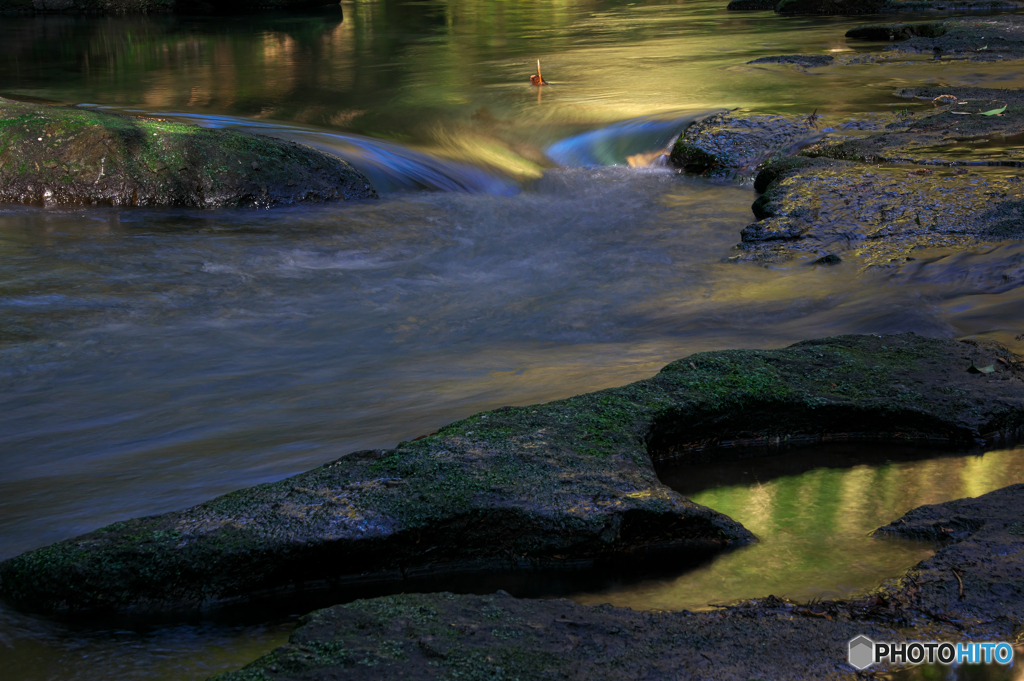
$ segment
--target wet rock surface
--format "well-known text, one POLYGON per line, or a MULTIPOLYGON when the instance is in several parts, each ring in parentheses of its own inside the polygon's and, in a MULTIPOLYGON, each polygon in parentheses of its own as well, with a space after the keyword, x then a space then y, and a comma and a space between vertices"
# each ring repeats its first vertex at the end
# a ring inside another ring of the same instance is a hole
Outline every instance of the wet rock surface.
POLYGON ((365 176, 344 161, 302 145, 253 134, 227 130, 213 130, 160 119, 117 115, 78 108, 19 102, 0 98, 0 202, 42 205, 115 205, 122 206, 261 207, 377 197, 365 176))
MULTIPOLYGON (((1012 639, 1024 622, 1024 485, 1015 485, 978 497, 918 508, 878 531, 877 535, 925 538, 941 542, 939 552, 873 593, 857 599, 799 604, 770 596, 709 612, 640 612, 609 606, 581 606, 566 600, 519 600, 501 592, 493 596, 407 595, 359 601, 318 611, 305 617, 287 644, 238 671, 216 677, 221 681, 330 678, 434 678, 456 676, 485 678, 620 679, 628 669, 631 678, 756 679, 852 679, 861 677, 846 661, 847 642, 861 634, 877 641, 1012 639)), ((871 674, 886 669, 880 665, 870 668, 871 674)))
POLYGON ((724 112, 709 117, 689 126, 672 147, 670 162, 683 171, 709 177, 738 177, 753 176, 760 165, 773 157, 789 155, 819 140, 824 136, 807 117, 774 115, 746 114, 737 115, 731 112, 724 112))
POLYGON ((910 111, 898 121, 889 124, 881 134, 846 140, 827 139, 803 151, 806 156, 855 161, 868 164, 891 163, 910 163, 937 166, 1006 166, 1019 167, 1024 165, 1024 153, 1018 148, 1024 140, 1024 92, 1016 90, 960 87, 903 88, 895 93, 898 97, 934 102, 935 106, 913 115, 910 111), (963 153, 968 149, 983 151, 990 146, 1001 147, 997 158, 976 158, 976 154, 963 153), (1000 109, 999 114, 983 115, 1000 109))
POLYGON ((919 563, 900 580, 887 585, 879 594, 890 601, 899 600, 925 617, 956 624, 975 636, 1014 637, 1024 622, 1024 484, 1017 484, 978 497, 919 507, 877 531, 876 535, 932 539, 949 544, 932 557, 919 563))
POLYGON ((998 61, 1024 58, 1024 16, 1010 14, 996 17, 969 17, 922 24, 889 24, 891 38, 882 38, 878 35, 886 29, 884 25, 854 29, 847 33, 847 37, 863 37, 873 39, 895 39, 908 38, 886 49, 901 54, 919 54, 932 55, 938 60, 998 61), (868 31, 870 35, 852 35, 858 31, 868 31))
POLYGON ((1015 437, 1024 424, 1024 372, 1013 356, 999 346, 907 335, 892 336, 845 336, 805 342, 780 350, 707 352, 671 364, 650 380, 552 403, 487 411, 446 427, 436 434, 388 450, 359 452, 292 478, 235 492, 183 511, 126 521, 0 562, 0 596, 16 607, 34 610, 149 610, 200 606, 271 590, 290 590, 361 578, 400 580, 411 575, 470 569, 491 570, 600 565, 602 561, 653 555, 694 556, 745 543, 753 538, 741 525, 670 490, 657 479, 657 461, 706 461, 773 453, 784 447, 834 441, 922 442, 934 446, 972 446, 982 438, 995 442, 1015 437), (967 372, 971 365, 997 367, 981 376, 967 372))
MULTIPOLYGON (((820 617, 798 613, 799 606, 777 599, 754 601, 735 608, 711 612, 642 612, 608 606, 581 606, 566 600, 519 600, 507 595, 465 596, 441 593, 394 596, 342 605, 308 614, 287 644, 238 671, 214 677, 219 681, 254 681, 268 679, 385 679, 488 678, 617 680, 678 678, 747 681, 754 679, 792 680, 854 678, 854 670, 843 662, 847 641, 863 633, 876 640, 902 639, 893 626, 844 617, 820 617)), ((941 633, 953 634, 952 626, 941 633)))
POLYGON ((980 12, 1001 9, 1016 9, 1020 7, 1020 3, 1013 0, 780 0, 775 6, 775 11, 780 14, 828 14, 845 15, 899 13, 921 11, 976 11, 980 12))
POLYGON ((1018 142, 1024 135, 1024 94, 1018 91, 977 88, 907 88, 896 93, 903 98, 940 102, 916 115, 907 109, 894 117, 876 134, 858 137, 830 136, 802 150, 799 156, 775 159, 764 165, 755 181, 755 189, 763 193, 751 207, 757 221, 742 230, 737 261, 779 262, 800 255, 819 257, 829 253, 851 252, 867 266, 885 266, 914 259, 918 250, 929 248, 960 248, 1024 237, 1024 183, 1015 173, 981 172, 983 167, 1020 167, 1024 161, 1018 142), (1000 109, 999 115, 982 115, 1000 109))
MULTIPOLYGON (((852 65, 870 63, 889 63, 912 60, 920 64, 922 55, 937 68, 952 61, 991 62, 1024 59, 1024 17, 1015 13, 995 16, 973 16, 952 18, 939 21, 875 23, 861 25, 847 31, 845 38, 892 43, 879 51, 832 55, 783 55, 760 58, 750 64, 792 64, 805 67, 852 65)), ((934 2, 924 9, 990 9, 986 7, 943 7, 934 2)), ((783 0, 777 8, 784 14, 793 3, 805 0, 783 0)), ((1024 5, 1012 3, 1012 8, 1017 9, 1024 5)), ((883 8, 878 13, 890 11, 883 8)))
POLYGON ((774 182, 752 207, 757 221, 741 230, 740 255, 731 258, 775 263, 800 255, 819 257, 831 252, 856 256, 862 265, 882 266, 909 261, 922 249, 966 247, 1024 237, 1024 184, 1015 176, 984 177, 977 173, 956 174, 954 170, 864 167, 850 162, 834 161, 832 166, 808 166, 774 182))

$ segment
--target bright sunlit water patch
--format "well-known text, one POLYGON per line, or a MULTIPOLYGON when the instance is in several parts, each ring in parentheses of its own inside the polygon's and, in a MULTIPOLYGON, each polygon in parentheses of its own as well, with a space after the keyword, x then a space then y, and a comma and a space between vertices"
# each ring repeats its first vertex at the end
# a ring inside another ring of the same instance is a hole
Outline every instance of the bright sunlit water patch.
POLYGON ((572 597, 583 603, 609 603, 636 609, 689 610, 772 594, 802 602, 820 598, 847 598, 866 591, 897 575, 934 553, 933 543, 870 537, 872 532, 917 506, 976 496, 1024 480, 1024 448, 988 452, 984 454, 920 459, 928 453, 867 445, 837 446, 718 465, 668 469, 661 474, 662 481, 693 499, 739 521, 758 537, 759 543, 722 555, 707 565, 673 578, 646 580, 572 597))

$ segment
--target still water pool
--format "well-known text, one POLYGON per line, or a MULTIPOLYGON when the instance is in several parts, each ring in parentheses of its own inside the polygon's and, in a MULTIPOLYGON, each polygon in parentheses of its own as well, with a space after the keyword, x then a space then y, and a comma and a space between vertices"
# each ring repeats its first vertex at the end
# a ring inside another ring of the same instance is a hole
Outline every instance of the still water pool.
MULTIPOLYGON (((949 337, 993 338, 1024 351, 1024 245, 1009 243, 957 253, 936 250, 893 269, 821 268, 798 262, 770 269, 722 262, 752 217, 750 184, 719 184, 627 164, 627 156, 658 150, 694 116, 725 108, 753 111, 867 117, 918 104, 893 97, 894 88, 920 84, 1024 86, 1024 73, 1004 65, 903 60, 809 70, 745 63, 771 54, 852 54, 881 47, 842 37, 865 18, 782 18, 770 13, 727 13, 721 0, 666 2, 456 0, 412 3, 372 0, 307 14, 240 17, 4 17, 0 25, 0 94, 178 117, 205 125, 241 127, 304 141, 349 159, 371 175, 383 198, 369 203, 259 212, 3 207, 0 223, 0 559, 122 519, 182 507, 233 489, 285 477, 352 450, 391 445, 483 409, 559 398, 644 378, 688 352, 727 347, 775 347, 824 334, 912 332, 949 337), (551 87, 531 89, 527 80, 539 57, 551 87)), ((927 546, 869 540, 866 533, 916 505, 976 494, 1020 480, 1018 452, 913 460, 853 450, 852 459, 775 474, 731 465, 714 483, 672 482, 701 501, 746 523, 764 541, 686 573, 556 589, 587 602, 609 601, 635 607, 681 608, 769 593, 804 598, 852 593, 895 575, 931 551, 927 546), (825 550, 851 556, 844 564, 822 565, 825 550)), ((299 611, 254 624, 213 621, 111 628, 52 622, 0 609, 0 665, 11 679, 139 678, 196 679, 243 664, 283 640, 299 611)))

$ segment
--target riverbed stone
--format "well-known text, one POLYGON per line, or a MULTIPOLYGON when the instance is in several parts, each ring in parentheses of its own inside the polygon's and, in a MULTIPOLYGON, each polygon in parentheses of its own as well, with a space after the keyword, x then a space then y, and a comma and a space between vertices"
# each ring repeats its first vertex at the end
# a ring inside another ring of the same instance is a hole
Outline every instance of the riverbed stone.
MULTIPOLYGON (((873 592, 853 599, 797 603, 769 596, 706 612, 641 612, 606 605, 584 606, 565 600, 524 600, 499 592, 494 595, 413 594, 358 601, 317 611, 303 618, 287 644, 235 672, 214 677, 219 681, 293 680, 316 678, 359 679, 502 678, 618 680, 628 671, 630 678, 684 678, 746 681, 750 679, 863 679, 847 661, 847 643, 859 636, 885 642, 991 640, 1013 640, 1024 624, 1024 485, 1018 484, 978 497, 916 508, 875 535, 909 537, 938 541, 937 553, 873 592)), ((890 664, 875 664, 865 670, 871 675, 890 669, 890 664)))
MULTIPOLYGON (((899 29, 896 25, 890 25, 897 38, 907 37, 886 49, 899 54, 925 54, 936 55, 939 61, 953 59, 975 61, 991 61, 1014 60, 1024 58, 1024 17, 1012 13, 993 17, 967 17, 952 19, 937 23, 905 25, 912 28, 899 29)), ((846 35, 852 37, 851 33, 859 29, 854 29, 846 35)))
POLYGON ((825 135, 817 129, 815 118, 807 116, 790 116, 721 112, 690 125, 675 143, 670 154, 670 162, 682 171, 707 177, 738 178, 752 177, 761 164, 774 157, 791 155, 801 148, 822 139, 825 135))
POLYGON ((934 446, 968 446, 1015 437, 1024 425, 1024 372, 1014 356, 998 345, 904 336, 844 336, 803 342, 781 350, 735 350, 699 353, 673 363, 649 380, 549 403, 480 413, 393 449, 357 452, 291 478, 234 492, 183 511, 125 521, 0 562, 0 595, 13 606, 31 610, 151 610, 219 603, 261 592, 317 588, 334 580, 372 579, 400 581, 410 575, 472 570, 491 571, 600 566, 604 562, 653 556, 689 558, 748 543, 753 536, 735 521, 689 500, 660 483, 658 465, 733 459, 777 452, 788 447, 838 441, 922 442, 934 446), (969 366, 996 366, 992 373, 971 374, 969 366))
POLYGON ((920 11, 974 11, 981 12, 1002 9, 1020 9, 1021 3, 1016 0, 780 0, 775 6, 775 11, 780 14, 826 14, 843 15, 901 13, 920 11))
POLYGON ((825 139, 803 150, 802 154, 811 157, 850 160, 868 164, 905 163, 949 167, 991 166, 1024 167, 1024 152, 1013 149, 1017 145, 1012 141, 1024 136, 1024 92, 1017 90, 968 87, 918 87, 900 89, 894 94, 905 99, 923 100, 934 105, 911 115, 909 109, 901 124, 890 124, 886 130, 874 135, 849 139, 825 139), (995 142, 1004 147, 996 158, 972 158, 970 154, 950 153, 957 146, 971 145, 983 151, 988 142, 995 142), (1003 109, 999 114, 987 115, 983 113, 1003 109), (952 98, 952 103, 934 100, 952 98))
POLYGON ((377 196, 368 179, 345 161, 305 146, 265 136, 230 130, 214 130, 162 119, 118 115, 85 109, 20 102, 0 98, 0 202, 45 205, 183 206, 201 208, 224 207, 264 207, 302 203, 373 198, 377 196))
POLYGON ((923 616, 956 622, 978 635, 1012 639, 1024 624, 1024 484, 1016 484, 981 496, 919 507, 876 531, 876 535, 936 540, 945 546, 933 556, 921 562, 900 579, 887 584, 878 594, 889 600, 903 602, 906 609, 915 609, 923 616))
POLYGON ((880 132, 865 136, 830 136, 803 149, 798 156, 775 159, 764 165, 755 181, 755 189, 764 193, 751 205, 756 221, 742 230, 737 261, 778 262, 801 256, 815 258, 834 251, 850 252, 868 267, 899 265, 915 257, 915 251, 926 248, 962 248, 1024 238, 1024 185, 1017 173, 1000 172, 997 168, 1024 166, 1024 153, 1014 149, 1013 139, 1024 134, 1024 93, 1014 90, 930 87, 901 89, 896 95, 930 102, 941 95, 955 97, 955 104, 902 112, 880 132), (986 144, 996 144, 999 152, 980 158, 970 152, 972 148, 984 150, 986 144), (1006 106, 1001 115, 981 115, 1006 106))

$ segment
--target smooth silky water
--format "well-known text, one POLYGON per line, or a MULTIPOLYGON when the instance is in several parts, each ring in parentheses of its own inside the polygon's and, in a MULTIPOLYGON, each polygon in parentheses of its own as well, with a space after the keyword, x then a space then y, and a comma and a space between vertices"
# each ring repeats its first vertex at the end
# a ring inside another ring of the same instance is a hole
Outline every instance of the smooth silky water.
MULTIPOLYGON (((758 56, 793 53, 848 55, 881 47, 842 37, 860 18, 780 18, 769 12, 727 13, 721 0, 680 3, 553 2, 365 2, 307 14, 236 18, 7 16, 0 23, 0 94, 170 116, 210 126, 231 126, 299 140, 348 159, 371 176, 383 199, 359 204, 252 211, 3 207, 0 221, 0 559, 122 519, 180 508, 231 490, 284 477, 362 447, 386 447, 482 409, 554 399, 634 381, 691 352, 730 347, 774 347, 836 333, 903 333, 997 339, 1022 352, 1024 245, 1010 243, 963 252, 925 251, 904 266, 860 272, 853 261, 831 269, 800 262, 769 268, 724 263, 750 215, 750 182, 716 184, 655 168, 630 168, 629 156, 660 150, 695 116, 720 109, 824 115, 823 124, 930 104, 894 98, 894 88, 920 84, 1024 86, 1024 73, 1001 64, 936 64, 922 57, 822 69, 743 65, 758 56), (527 85, 538 57, 551 87, 527 85)), ((848 595, 895 576, 931 551, 931 546, 867 538, 868 532, 917 505, 972 495, 1022 480, 1019 451, 909 459, 863 449, 805 462, 781 476, 770 464, 738 463, 699 483, 665 472, 665 481, 749 526, 763 541, 690 571, 592 583, 560 580, 550 591, 590 601, 676 610, 771 593, 797 598, 848 595), (824 549, 849 559, 822 561, 824 549)), ((306 604, 283 616, 226 623, 214 617, 170 625, 61 623, 0 609, 0 667, 9 679, 139 678, 194 679, 239 666, 283 641, 306 604)))

